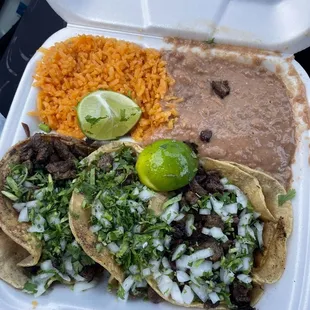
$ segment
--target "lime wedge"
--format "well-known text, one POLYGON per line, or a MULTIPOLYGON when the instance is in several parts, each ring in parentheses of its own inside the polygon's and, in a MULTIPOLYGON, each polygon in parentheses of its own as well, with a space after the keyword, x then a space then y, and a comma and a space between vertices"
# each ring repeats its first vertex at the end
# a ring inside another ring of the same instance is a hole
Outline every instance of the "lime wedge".
POLYGON ((99 90, 89 94, 82 99, 78 105, 77 110, 77 114, 80 127, 83 133, 88 137, 95 140, 110 140, 115 139, 124 135, 130 131, 138 121, 141 115, 141 110, 135 102, 129 98, 119 93, 99 90))

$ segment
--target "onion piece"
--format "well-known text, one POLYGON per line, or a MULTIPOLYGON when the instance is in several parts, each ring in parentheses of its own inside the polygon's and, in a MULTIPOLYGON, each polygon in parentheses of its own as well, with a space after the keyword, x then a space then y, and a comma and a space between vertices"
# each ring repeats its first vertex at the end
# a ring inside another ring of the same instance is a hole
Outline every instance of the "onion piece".
POLYGON ((189 268, 190 268, 188 264, 189 264, 189 262, 190 256, 188 255, 184 255, 180 257, 176 262, 176 266, 178 270, 185 270, 189 268))
POLYGON ((213 262, 212 268, 215 270, 219 269, 221 265, 221 263, 222 262, 218 261, 214 263, 213 262))
POLYGON ((147 188, 145 186, 142 191, 139 194, 139 198, 143 201, 147 201, 151 199, 151 198, 155 196, 155 193, 147 188))
POLYGON ((169 249, 172 238, 170 235, 166 235, 164 241, 164 246, 168 249, 169 249))
POLYGON ((154 260, 150 260, 150 263, 149 261, 151 271, 154 272, 158 271, 161 263, 161 260, 156 260, 152 259, 154 260))
POLYGON ((254 224, 254 225, 256 229, 256 234, 258 243, 260 248, 263 246, 263 232, 264 224, 257 221, 254 224))
POLYGON ((220 270, 220 277, 221 281, 225 283, 227 285, 228 285, 233 282, 234 278, 234 273, 229 270, 222 268, 220 270))
POLYGON ((98 284, 98 282, 97 280, 93 280, 90 282, 85 282, 87 281, 79 282, 75 283, 73 287, 73 291, 76 293, 78 292, 85 291, 94 287, 98 284))
POLYGON ((252 282, 252 278, 249 276, 245 274, 240 274, 236 276, 238 277, 237 278, 242 282, 248 284, 252 282))
POLYGON ((125 293, 128 292, 129 292, 130 288, 131 288, 135 281, 133 276, 131 275, 127 277, 122 284, 122 288, 124 289, 125 293))
POLYGON ((204 275, 204 273, 207 273, 212 272, 212 262, 210 261, 203 261, 199 266, 195 267, 191 267, 191 273, 196 277, 200 277, 204 275))
POLYGON ((194 298, 194 294, 191 288, 187 285, 186 284, 183 288, 182 293, 182 297, 185 304, 191 304, 193 302, 194 298))
POLYGON ((26 205, 26 203, 14 203, 12 206, 16 211, 21 212, 22 210, 26 205))
POLYGON ((146 268, 142 270, 142 275, 145 277, 149 276, 150 274, 151 276, 151 272, 150 268, 146 268))
POLYGON ((251 257, 245 256, 247 257, 243 257, 242 260, 242 265, 241 270, 244 271, 249 271, 251 267, 252 263, 252 261, 251 257))
POLYGON ((26 207, 28 207, 30 209, 38 206, 38 201, 36 200, 31 200, 33 201, 29 201, 26 203, 26 207))
POLYGON ((199 250, 195 252, 189 256, 189 262, 194 262, 201 259, 205 259, 212 256, 214 253, 212 249, 211 248, 207 248, 205 249, 199 250))
POLYGON ((24 207, 20 212, 19 214, 18 221, 19 222, 29 222, 28 209, 27 207, 24 207))
POLYGON ((173 282, 171 292, 171 298, 177 302, 177 303, 182 304, 183 304, 183 300, 181 292, 179 286, 178 287, 177 283, 173 282))
POLYGON ((169 261, 167 257, 163 257, 162 260, 162 262, 161 262, 163 266, 163 267, 167 269, 171 267, 169 261))
POLYGON ((216 304, 219 300, 220 302, 220 299, 217 293, 216 292, 213 292, 209 293, 209 298, 213 304, 216 304))
POLYGON ((180 258, 185 252, 187 248, 185 244, 182 244, 178 245, 174 252, 172 256, 172 261, 174 261, 180 258))
POLYGON ((139 271, 138 266, 137 265, 133 265, 129 267, 129 269, 130 273, 134 275, 138 273, 139 271))
POLYGON ((207 215, 211 214, 211 211, 209 209, 203 208, 205 209, 200 209, 199 212, 200 215, 207 215))
POLYGON ((238 210, 238 204, 236 203, 231 203, 233 204, 228 204, 224 206, 224 210, 229 214, 237 214, 238 210))
POLYGON ((228 179, 225 177, 223 178, 221 178, 220 181, 222 185, 224 185, 228 183, 228 179))
POLYGON ((45 231, 44 225, 46 221, 45 220, 40 214, 37 214, 35 218, 34 223, 28 230, 28 232, 39 232, 41 233, 45 231))
POLYGON ((164 296, 169 297, 170 294, 172 289, 173 281, 166 275, 161 275, 157 280, 158 287, 161 292, 164 296))
POLYGON ((194 215, 192 214, 188 214, 187 216, 186 225, 185 230, 186 228, 186 233, 188 237, 192 235, 193 231, 194 219, 194 215))
POLYGON ((190 280, 190 276, 185 272, 180 270, 179 269, 176 273, 177 280, 181 283, 182 283, 186 282, 190 280))
POLYGON ((174 220, 174 221, 178 221, 182 220, 185 216, 185 214, 184 213, 180 213, 174 220))
POLYGON ((172 224, 170 223, 178 216, 179 208, 179 204, 176 202, 171 205, 161 214, 160 218, 168 224, 172 224))
POLYGON ((191 283, 193 284, 190 284, 190 286, 191 288, 203 303, 207 301, 208 298, 207 287, 203 286, 204 285, 199 285, 199 286, 195 284, 191 283))
POLYGON ((114 242, 112 242, 108 244, 107 247, 110 251, 111 252, 115 254, 116 253, 120 250, 120 247, 114 242))
POLYGON ((94 225, 89 228, 92 233, 96 233, 103 227, 101 225, 97 224, 98 225, 94 225))

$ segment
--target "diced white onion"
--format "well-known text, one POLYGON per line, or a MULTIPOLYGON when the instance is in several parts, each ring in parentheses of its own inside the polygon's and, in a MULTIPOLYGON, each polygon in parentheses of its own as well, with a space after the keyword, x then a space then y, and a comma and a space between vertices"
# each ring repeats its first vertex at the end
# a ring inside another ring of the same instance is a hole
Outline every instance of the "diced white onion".
POLYGON ((33 225, 27 230, 30 232, 41 232, 41 233, 45 231, 44 225, 46 221, 45 220, 39 213, 38 216, 37 214, 34 221, 34 225, 33 225))
POLYGON ((167 269, 168 268, 170 268, 170 264, 168 258, 167 257, 163 257, 162 259, 162 263, 163 267, 167 269))
POLYGON ((26 205, 26 203, 15 203, 12 205, 15 210, 19 212, 23 211, 22 210, 26 205))
POLYGON ((260 248, 263 246, 263 230, 264 224, 257 221, 254 224, 254 225, 256 229, 256 234, 258 243, 260 248))
POLYGON ((191 289, 192 289, 202 302, 206 302, 208 298, 207 287, 206 287, 202 285, 190 284, 191 289))
POLYGON ((250 213, 248 213, 240 217, 240 219, 238 225, 242 226, 245 225, 249 225, 253 215, 250 213))
POLYGON ((260 217, 261 215, 261 214, 257 212, 253 212, 253 216, 255 220, 256 219, 260 217))
POLYGON ((19 214, 18 221, 21 222, 29 222, 28 212, 28 208, 26 207, 22 209, 19 214))
POLYGON ((164 248, 162 244, 162 241, 158 239, 153 239, 153 245, 157 250, 162 251, 164 250, 164 248))
POLYGON ((53 266, 51 260, 46 260, 48 261, 45 261, 40 264, 40 268, 44 271, 48 271, 52 270, 56 272, 64 281, 70 282, 70 277, 64 274, 63 274, 53 266))
POLYGON ((139 194, 139 198, 143 201, 147 201, 151 199, 151 198, 155 196, 155 193, 152 191, 146 188, 144 188, 139 194))
POLYGON ((24 187, 29 188, 34 188, 35 187, 34 184, 28 181, 25 181, 23 184, 24 187))
POLYGON ((203 276, 204 273, 207 273, 212 272, 212 262, 210 261, 204 261, 197 267, 191 267, 191 272, 195 277, 199 277, 203 276))
POLYGON ((136 274, 139 272, 138 267, 137 265, 133 265, 129 267, 129 272, 130 270, 131 274, 135 275, 136 274))
POLYGON ((177 280, 181 283, 182 283, 186 282, 190 280, 190 276, 185 272, 180 270, 179 269, 176 273, 177 280))
POLYGON ((186 232, 187 236, 191 236, 193 232, 194 219, 194 215, 193 214, 189 214, 187 215, 186 226, 186 232))
POLYGON ((220 180, 221 184, 224 185, 228 183, 228 179, 225 177, 221 179, 220 180))
POLYGON ((152 276, 155 280, 162 276, 162 273, 159 271, 157 271, 153 273, 152 276))
POLYGON ((137 196, 139 195, 139 189, 137 187, 132 191, 132 195, 137 196))
POLYGON ((217 293, 216 292, 213 292, 209 293, 209 298, 213 304, 218 303, 216 302, 220 301, 220 299, 217 293))
POLYGON ((211 211, 210 210, 205 208, 206 209, 200 209, 199 212, 200 215, 207 215, 211 214, 211 211))
POLYGON ((141 231, 141 225, 138 224, 134 226, 133 231, 135 233, 140 233, 141 231))
POLYGON ((67 275, 68 274, 77 281, 80 282, 86 281, 86 279, 81 276, 78 273, 77 275, 73 269, 72 260, 72 259, 73 258, 69 257, 64 260, 64 264, 67 275))
POLYGON ((145 277, 149 276, 150 274, 151 276, 151 272, 150 268, 146 268, 142 270, 142 275, 145 277))
POLYGON ((139 288, 143 288, 147 287, 147 282, 144 280, 136 282, 136 287, 139 288))
POLYGON ((34 207, 38 206, 38 201, 36 200, 31 200, 33 201, 29 201, 26 203, 26 207, 28 207, 28 209, 34 208, 34 207))
POLYGON ((177 246, 172 256, 172 261, 174 261, 181 257, 185 252, 186 250, 186 246, 185 244, 181 244, 177 246))
POLYGON ((205 249, 199 250, 195 252, 189 256, 189 262, 194 262, 201 259, 205 259, 212 256, 214 253, 212 249, 211 248, 207 248, 205 249))
POLYGON ((120 249, 120 247, 114 242, 112 242, 107 245, 107 246, 109 250, 113 253, 117 253, 120 249))
POLYGON ((171 205, 162 213, 161 218, 164 221, 168 224, 169 224, 178 216, 179 208, 179 203, 176 202, 171 205))
POLYGON ((182 220, 185 216, 185 214, 183 213, 181 213, 173 220, 178 221, 182 220))
POLYGON ((67 243, 68 242, 64 239, 62 239, 60 240, 60 244, 62 251, 64 251, 66 247, 67 243))
POLYGON ((79 282, 75 283, 73 287, 73 291, 76 293, 83 291, 85 291, 94 287, 98 284, 98 281, 94 280, 90 281, 92 282, 85 282, 87 281, 79 282))
POLYGON ((219 201, 212 196, 211 195, 210 200, 211 201, 213 208, 214 212, 218 214, 220 216, 226 216, 227 214, 227 213, 223 208, 224 203, 220 201, 219 201))
POLYGON ((218 262, 213 263, 212 268, 215 270, 219 269, 221 265, 220 261, 216 261, 218 262))
POLYGON ((122 288, 123 288, 125 292, 128 292, 134 283, 134 279, 132 275, 131 275, 127 277, 122 284, 122 288))
POLYGON ((234 273, 229 270, 222 268, 220 270, 220 277, 221 281, 225 283, 227 285, 229 285, 234 279, 234 273))
POLYGON ((238 277, 237 278, 242 282, 248 284, 252 282, 252 278, 249 276, 245 274, 240 274, 236 276, 238 277))
POLYGON ((47 241, 51 239, 50 235, 48 234, 43 234, 43 237, 45 241, 47 241))
POLYGON ((172 238, 170 235, 166 235, 164 241, 164 245, 168 250, 170 247, 170 245, 172 238))
POLYGON ((256 240, 255 234, 253 230, 250 226, 246 226, 246 229, 250 236, 255 240, 256 240))
POLYGON ((180 257, 176 262, 176 266, 178 270, 185 270, 189 268, 188 264, 189 264, 190 260, 189 262, 190 256, 186 255, 184 255, 180 257))
POLYGON ((51 216, 49 219, 49 223, 52 225, 56 225, 60 224, 60 218, 57 216, 51 216))
POLYGON ((229 204, 224 206, 224 210, 229 214, 237 214, 238 210, 238 204, 236 203, 231 203, 233 204, 229 204))
POLYGON ((154 260, 150 260, 149 264, 150 264, 151 271, 154 272, 158 271, 160 266, 161 260, 156 260, 152 259, 154 260))
POLYGON ((103 226, 96 224, 98 225, 94 225, 90 227, 90 231, 93 233, 97 233, 102 227, 103 226))
POLYGON ((183 304, 183 300, 181 292, 179 286, 178 287, 177 283, 173 282, 171 292, 171 298, 177 302, 177 303, 182 304, 183 304))
POLYGON ((209 235, 218 240, 222 240, 220 241, 225 242, 229 239, 228 238, 222 231, 221 228, 217 227, 213 227, 210 229, 205 227, 202 229, 202 233, 206 235, 209 235))
POLYGON ((182 297, 185 304, 191 304, 193 302, 194 298, 194 294, 191 288, 187 285, 186 284, 183 288, 182 293, 182 297))
POLYGON ((250 257, 246 256, 247 257, 243 257, 242 260, 242 265, 241 270, 244 271, 248 271, 250 270, 252 261, 250 257))
POLYGON ((169 297, 170 294, 172 289, 173 281, 166 275, 161 275, 157 280, 158 287, 160 291, 164 296, 169 297))

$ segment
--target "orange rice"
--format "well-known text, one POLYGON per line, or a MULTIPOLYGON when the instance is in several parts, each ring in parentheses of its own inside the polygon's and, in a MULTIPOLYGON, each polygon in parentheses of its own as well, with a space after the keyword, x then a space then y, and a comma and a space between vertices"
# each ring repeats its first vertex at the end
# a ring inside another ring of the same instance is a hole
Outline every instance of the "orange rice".
POLYGON ((60 133, 79 138, 85 137, 78 126, 76 107, 82 97, 95 90, 102 89, 115 91, 130 96, 142 109, 142 116, 136 127, 131 132, 133 139, 142 140, 144 136, 151 134, 155 128, 164 125, 172 128, 177 113, 173 105, 167 105, 167 110, 163 110, 160 101, 165 98, 167 91, 174 81, 167 73, 166 64, 161 58, 160 52, 154 49, 144 48, 132 43, 104 37, 85 35, 81 35, 56 44, 48 49, 41 48, 40 51, 44 54, 42 60, 38 63, 35 74, 35 86, 39 88, 37 103, 37 111, 31 113, 60 133))

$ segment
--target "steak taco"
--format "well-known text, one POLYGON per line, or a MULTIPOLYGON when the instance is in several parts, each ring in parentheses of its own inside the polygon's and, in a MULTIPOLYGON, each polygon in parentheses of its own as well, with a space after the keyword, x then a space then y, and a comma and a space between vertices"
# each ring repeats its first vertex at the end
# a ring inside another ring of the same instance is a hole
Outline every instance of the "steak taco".
POLYGON ((78 162, 96 149, 83 142, 72 138, 53 135, 35 134, 34 136, 12 147, 0 162, 0 185, 1 189, 0 202, 0 226, 1 230, 0 239, 0 264, 1 268, 0 277, 13 286, 39 297, 53 281, 59 281, 63 283, 87 282, 92 279, 94 274, 98 269, 93 260, 86 255, 76 242, 70 230, 68 219, 68 207, 72 192, 72 181, 76 176, 78 162))
POLYGON ((286 193, 282 187, 274 186, 274 194, 268 188, 273 186, 270 176, 268 186, 262 183, 266 181, 265 176, 259 173, 256 179, 256 171, 247 171, 247 167, 240 167, 231 163, 202 158, 196 176, 187 186, 170 193, 158 194, 145 187, 139 180, 135 167, 138 152, 133 149, 133 145, 119 145, 111 144, 99 149, 82 163, 84 168, 75 181, 75 188, 70 205, 70 226, 77 241, 89 256, 108 270, 120 284, 117 294, 119 298, 126 299, 131 296, 147 296, 156 303, 163 299, 177 305, 192 307, 225 309, 229 308, 242 309, 251 309, 261 296, 264 289, 264 284, 276 282, 281 276, 284 270, 286 254, 286 241, 291 228, 291 213, 289 203, 285 207, 285 211, 279 211, 278 196, 286 193), (266 200, 264 194, 270 194, 266 200))

